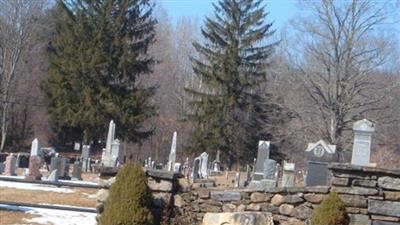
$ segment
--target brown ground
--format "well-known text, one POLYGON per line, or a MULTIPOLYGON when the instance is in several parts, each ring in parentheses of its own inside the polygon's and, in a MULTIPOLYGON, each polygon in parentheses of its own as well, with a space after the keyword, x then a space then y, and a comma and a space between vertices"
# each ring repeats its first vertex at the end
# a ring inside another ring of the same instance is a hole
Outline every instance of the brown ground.
POLYGON ((0 208, 0 225, 11 225, 15 224, 22 225, 39 225, 36 223, 28 223, 23 220, 25 219, 30 219, 35 217, 35 215, 29 214, 22 212, 11 211, 5 210, 1 210, 0 208))
POLYGON ((76 206, 85 207, 90 207, 94 208, 96 201, 94 198, 89 198, 88 195, 93 195, 99 190, 95 189, 72 188, 76 191, 73 193, 60 193, 44 191, 38 191, 26 190, 10 188, 0 188, 0 200, 7 201, 23 202, 36 203, 41 203, 56 204, 76 206))
MULTIPOLYGON (((230 171, 228 174, 228 180, 226 177, 226 172, 222 172, 220 175, 214 176, 209 176, 209 179, 215 180, 215 183, 217 187, 225 188, 228 187, 234 187, 234 182, 236 174, 236 172, 234 171, 230 171)), ((241 172, 240 175, 240 179, 241 183, 245 181, 246 179, 246 172, 241 172)))

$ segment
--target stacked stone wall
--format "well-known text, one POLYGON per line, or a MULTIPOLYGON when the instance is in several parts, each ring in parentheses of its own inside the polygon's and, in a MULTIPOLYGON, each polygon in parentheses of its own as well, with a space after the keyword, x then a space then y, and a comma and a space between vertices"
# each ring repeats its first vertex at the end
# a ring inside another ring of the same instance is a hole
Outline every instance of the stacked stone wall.
POLYGON ((337 192, 345 204, 346 210, 350 218, 350 225, 400 225, 400 171, 365 167, 352 166, 345 164, 333 164, 329 166, 333 176, 331 186, 306 187, 270 188, 257 190, 251 189, 234 189, 222 191, 221 190, 209 188, 205 189, 200 188, 187 192, 179 193, 174 196, 174 203, 178 217, 191 217, 189 218, 179 218, 184 221, 189 221, 194 225, 200 225, 203 217, 206 213, 235 212, 268 212, 272 213, 275 224, 288 225, 299 225, 308 224, 313 211, 330 192, 337 192))

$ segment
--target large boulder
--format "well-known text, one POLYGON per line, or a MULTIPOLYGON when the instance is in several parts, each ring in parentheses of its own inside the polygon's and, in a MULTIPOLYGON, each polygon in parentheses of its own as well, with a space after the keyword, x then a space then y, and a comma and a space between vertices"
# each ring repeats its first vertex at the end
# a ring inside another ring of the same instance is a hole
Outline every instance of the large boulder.
POLYGON ((273 218, 271 213, 267 212, 234 212, 232 213, 206 213, 204 216, 202 225, 243 225, 243 224, 250 225, 273 225, 273 218))

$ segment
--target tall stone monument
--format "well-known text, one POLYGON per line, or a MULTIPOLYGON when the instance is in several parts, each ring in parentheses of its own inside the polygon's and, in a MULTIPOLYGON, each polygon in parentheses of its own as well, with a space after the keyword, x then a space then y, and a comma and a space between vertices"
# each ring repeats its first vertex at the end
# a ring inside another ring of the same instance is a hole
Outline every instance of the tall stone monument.
POLYGON ((176 151, 177 133, 176 130, 173 134, 173 137, 170 151, 168 163, 168 171, 174 171, 175 164, 176 160, 176 151))
POLYGON ((116 127, 114 122, 111 119, 109 126, 109 128, 106 143, 106 148, 103 149, 102 157, 101 161, 104 167, 115 167, 120 163, 123 158, 122 151, 120 151, 120 143, 118 139, 115 139, 115 131, 116 127))
POLYGON ((91 168, 90 167, 90 145, 83 145, 82 148, 81 158, 82 166, 82 170, 85 172, 89 172, 91 168))
POLYGON ((30 155, 29 160, 29 173, 24 177, 28 180, 40 180, 42 176, 40 173, 41 159, 39 155, 40 148, 38 139, 36 137, 32 142, 30 155))
POLYGON ((328 165, 331 162, 335 162, 337 158, 336 153, 336 146, 327 144, 323 139, 315 143, 309 143, 308 147, 305 152, 308 160, 308 169, 306 181, 306 186, 311 186, 328 185, 329 178, 329 174, 328 165))
POLYGON ((255 170, 255 172, 253 176, 253 180, 259 180, 264 179, 265 173, 265 162, 268 158, 269 160, 270 150, 270 142, 268 141, 259 141, 257 156, 255 170))
POLYGON ((202 179, 208 179, 208 159, 209 155, 205 152, 204 152, 199 156, 201 157, 201 161, 200 172, 202 179))
POLYGON ((275 187, 276 185, 276 166, 277 164, 275 160, 269 159, 270 151, 270 142, 268 141, 259 141, 258 150, 255 168, 255 171, 253 175, 253 178, 249 185, 250 188, 254 188, 275 187))
POLYGON ((375 129, 375 125, 370 121, 366 119, 362 120, 358 121, 353 124, 354 138, 354 139, 351 164, 355 165, 368 166, 370 163, 370 161, 372 137, 373 134, 375 129))

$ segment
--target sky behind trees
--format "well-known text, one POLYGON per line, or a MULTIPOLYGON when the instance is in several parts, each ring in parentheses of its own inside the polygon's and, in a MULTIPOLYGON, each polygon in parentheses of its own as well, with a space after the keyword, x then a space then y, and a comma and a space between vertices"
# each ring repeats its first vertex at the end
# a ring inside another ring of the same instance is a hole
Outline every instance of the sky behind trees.
MULTIPOLYGON (((178 19, 180 17, 188 17, 192 18, 194 17, 203 20, 204 16, 208 16, 212 15, 213 10, 212 3, 217 3, 217 0, 157 0, 157 3, 162 5, 167 11, 171 18, 174 20, 178 19)), ((282 27, 297 11, 296 7, 297 1, 291 0, 269 0, 265 2, 267 6, 267 11, 270 12, 268 19, 275 22, 274 27, 282 27)))

